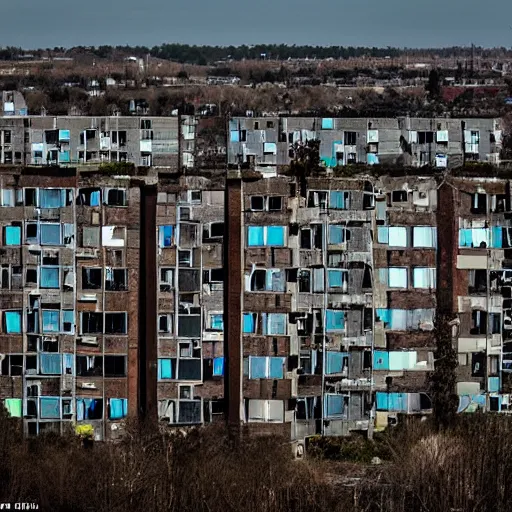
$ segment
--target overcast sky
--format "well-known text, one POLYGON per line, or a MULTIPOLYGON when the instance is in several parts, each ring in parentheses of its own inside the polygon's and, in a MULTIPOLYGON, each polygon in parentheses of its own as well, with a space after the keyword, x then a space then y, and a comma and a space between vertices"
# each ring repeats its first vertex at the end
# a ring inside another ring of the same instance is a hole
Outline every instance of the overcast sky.
POLYGON ((0 46, 19 46, 26 48, 85 45, 122 44, 151 46, 167 42, 216 45, 270 43, 358 46, 435 47, 457 45, 512 46, 512 0, 494 0, 488 3, 477 0, 262 0, 255 1, 235 0, 57 0, 1 0, 0 28, 0 46))

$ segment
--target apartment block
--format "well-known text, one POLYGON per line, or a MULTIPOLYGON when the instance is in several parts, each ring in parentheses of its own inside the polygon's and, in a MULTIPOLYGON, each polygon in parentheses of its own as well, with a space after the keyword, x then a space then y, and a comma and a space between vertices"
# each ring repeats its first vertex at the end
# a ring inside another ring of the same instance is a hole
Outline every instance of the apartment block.
POLYGON ((458 356, 457 385, 460 412, 508 411, 512 384, 512 240, 510 183, 507 179, 483 176, 489 166, 461 166, 475 160, 496 163, 501 141, 500 120, 396 119, 232 118, 226 123, 187 116, 171 118, 132 117, 89 118, 25 116, 16 113, 0 118, 0 398, 13 416, 20 418, 27 436, 92 424, 96 440, 115 439, 122 434, 126 419, 144 418, 168 427, 188 427, 227 421, 230 428, 250 433, 283 436, 302 450, 309 435, 368 434, 396 422, 401 414, 422 415, 431 413, 430 374, 434 369, 438 312, 449 319, 458 356), (301 177, 289 173, 293 144, 319 138, 323 168, 301 177), (384 174, 370 165, 381 163, 391 172, 384 174), (131 161, 135 167, 100 163, 131 161))
POLYGON ((174 424, 196 425, 209 422, 224 421, 224 337, 223 296, 225 268, 223 262, 224 216, 224 175, 209 179, 202 176, 184 176, 177 178, 171 175, 159 174, 156 221, 158 231, 156 264, 158 277, 156 322, 158 326, 158 413, 160 420, 174 424))
POLYGON ((79 172, 75 169, 42 168, 10 168, 0 173, 2 205, 0 221, 2 233, 2 248, 0 253, 2 329, 1 339, 1 393, 12 415, 23 417, 24 430, 29 436, 48 430, 63 432, 73 423, 93 425, 96 440, 114 438, 120 433, 122 418, 139 415, 139 363, 145 359, 140 353, 139 340, 144 338, 139 321, 141 307, 140 291, 145 279, 141 266, 140 248, 144 246, 146 235, 140 226, 142 197, 146 194, 147 175, 134 178, 108 175, 94 170, 79 172))
POLYGON ((375 317, 375 336, 373 360, 376 418, 376 427, 382 427, 396 420, 396 413, 415 413, 422 414, 431 410, 431 401, 428 395, 428 373, 434 370, 435 337, 433 332, 436 308, 437 242, 437 181, 431 177, 406 176, 397 178, 383 177, 376 181, 373 255, 375 267, 375 286, 374 295, 375 317))
MULTIPOLYGON (((141 167, 166 167, 177 168, 181 166, 188 168, 193 167, 193 160, 196 120, 193 116, 170 117, 90 117, 68 116, 59 117, 49 116, 4 115, 0 120, 0 163, 20 165, 57 165, 61 166, 94 165, 110 162, 130 162, 141 167)), ((10 101, 3 104, 10 105, 10 101)))
POLYGON ((372 265, 371 223, 374 196, 372 184, 365 180, 309 178, 304 196, 295 178, 281 176, 270 178, 246 177, 228 170, 226 212, 236 233, 228 232, 226 268, 241 267, 240 276, 227 277, 226 349, 228 353, 229 382, 226 387, 231 422, 243 422, 250 431, 279 434, 297 442, 313 434, 345 435, 354 430, 369 430, 372 405, 371 399, 373 330, 372 265), (240 280, 244 290, 240 295, 240 280))
POLYGON ((325 167, 330 168, 351 164, 379 164, 407 166, 429 166, 441 169, 458 167, 467 161, 483 161, 498 163, 502 136, 499 119, 430 119, 408 118, 385 119, 337 118, 302 118, 298 117, 278 118, 234 118, 229 121, 228 148, 228 164, 251 167, 265 175, 274 176, 280 166, 289 165, 293 152, 290 145, 315 139, 320 141, 320 157, 325 167))
POLYGON ((512 278, 510 259, 510 223, 511 215, 510 184, 508 180, 477 178, 452 178, 440 188, 440 204, 443 210, 443 233, 441 238, 446 248, 446 275, 442 277, 445 288, 444 308, 453 318, 453 332, 458 354, 457 392, 459 396, 459 412, 473 412, 477 410, 498 411, 508 411, 511 390, 510 385, 511 294, 512 278))

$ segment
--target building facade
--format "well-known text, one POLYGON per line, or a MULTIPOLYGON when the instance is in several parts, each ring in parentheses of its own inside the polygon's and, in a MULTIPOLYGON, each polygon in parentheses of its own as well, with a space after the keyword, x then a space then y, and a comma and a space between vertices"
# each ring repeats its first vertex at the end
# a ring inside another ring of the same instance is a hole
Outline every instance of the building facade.
POLYGON ((182 167, 189 168, 193 166, 193 160, 196 120, 193 116, 170 117, 134 117, 37 116, 12 115, 2 117, 0 121, 1 139, 0 163, 19 165, 45 165, 72 166, 95 165, 112 162, 130 162, 141 167, 167 167, 175 169, 182 167))
POLYGON ((2 355, 1 388, 9 406, 22 413, 25 432, 35 434, 50 429, 62 431, 72 422, 93 424, 96 440, 115 436, 121 419, 139 414, 139 340, 144 337, 138 319, 142 307, 139 297, 143 284, 140 253, 147 237, 140 225, 142 196, 146 193, 147 175, 136 178, 113 176, 96 171, 79 172, 75 169, 10 169, 1 173, 2 281, 2 355))
POLYGON ((286 118, 234 118, 229 121, 228 146, 228 164, 249 166, 266 175, 275 175, 280 166, 288 165, 293 155, 290 145, 316 139, 320 141, 320 159, 326 167, 333 167, 358 164, 370 165, 381 164, 419 167, 427 165, 441 169, 458 167, 467 161, 484 161, 498 163, 502 136, 500 119, 430 119, 408 118, 385 119, 309 118, 292 117, 286 118))
POLYGON ((126 418, 148 418, 169 426, 195 426, 227 420, 231 428, 280 435, 301 446, 310 435, 338 436, 357 431, 368 433, 396 422, 399 414, 428 414, 432 409, 429 375, 434 369, 436 317, 440 311, 450 319, 458 355, 457 384, 460 411, 507 411, 509 402, 511 361, 510 337, 510 187, 508 179, 462 176, 470 161, 497 162, 501 141, 500 120, 396 119, 233 118, 218 133, 226 134, 224 148, 218 136, 209 144, 200 135, 211 130, 210 122, 189 116, 170 118, 132 117, 99 118, 26 116, 16 114, 0 118, 0 183, 1 271, 0 396, 12 416, 20 417, 27 435, 91 424, 96 439, 114 439, 122 433, 126 418), (294 176, 289 168, 296 146, 308 140, 320 140, 321 169, 294 176))

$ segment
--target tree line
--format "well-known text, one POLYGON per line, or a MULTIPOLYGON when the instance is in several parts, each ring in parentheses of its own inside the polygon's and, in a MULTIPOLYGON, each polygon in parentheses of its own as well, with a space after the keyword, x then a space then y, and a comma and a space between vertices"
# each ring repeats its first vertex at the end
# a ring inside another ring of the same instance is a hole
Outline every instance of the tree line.
POLYGON ((144 46, 111 46, 107 45, 93 46, 80 46, 67 49, 63 47, 27 50, 15 47, 0 48, 0 60, 10 61, 25 58, 29 55, 34 57, 81 54, 85 53, 94 55, 100 58, 112 59, 121 56, 131 56, 144 57, 148 55, 158 58, 186 64, 205 65, 218 61, 231 59, 237 61, 243 60, 264 59, 282 60, 293 59, 343 59, 367 57, 372 58, 394 58, 406 56, 416 57, 435 56, 443 58, 469 58, 474 53, 481 57, 487 58, 512 56, 512 51, 505 48, 457 47, 416 49, 385 47, 324 46, 302 45, 268 44, 229 46, 197 45, 174 43, 166 43, 152 47, 144 46))

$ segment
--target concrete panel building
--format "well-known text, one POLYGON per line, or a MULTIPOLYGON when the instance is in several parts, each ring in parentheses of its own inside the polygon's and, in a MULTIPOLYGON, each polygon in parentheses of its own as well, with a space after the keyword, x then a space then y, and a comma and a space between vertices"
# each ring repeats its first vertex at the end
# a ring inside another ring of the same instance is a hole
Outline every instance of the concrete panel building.
POLYGON ((312 435, 338 436, 357 431, 368 434, 398 420, 399 414, 429 414, 432 406, 429 375, 435 368, 435 321, 439 311, 451 319, 458 356, 457 385, 460 411, 508 411, 511 389, 511 295, 510 184, 503 169, 499 178, 482 176, 491 167, 466 165, 472 161, 497 162, 501 141, 500 120, 271 118, 233 118, 223 126, 190 116, 170 118, 134 117, 98 118, 27 116, 16 114, 0 118, 0 324, 0 398, 13 416, 20 417, 28 435, 92 424, 96 440, 119 437, 127 418, 144 418, 171 427, 186 427, 227 420, 230 428, 254 433, 279 435, 300 446, 312 435), (303 176, 292 176, 289 168, 294 143, 319 138, 323 168, 303 176), (130 162, 135 166, 100 164, 130 162))
POLYGON ((96 165, 109 162, 130 162, 141 167, 192 167, 196 119, 190 116, 172 117, 130 117, 32 116, 13 116, 0 117, 1 148, 0 163, 22 165, 57 165, 61 166, 96 165))
POLYGON ((458 167, 467 161, 479 161, 498 162, 502 135, 499 119, 429 119, 407 118, 386 119, 338 118, 234 118, 230 120, 228 134, 228 164, 241 165, 256 169, 266 175, 275 175, 278 166, 289 165, 292 155, 289 147, 295 143, 316 139, 320 140, 320 157, 326 168, 352 164, 378 164, 416 166, 420 167, 427 165, 441 169, 458 167))
POLYGON ((138 341, 145 338, 145 325, 138 322, 142 305, 139 299, 145 278, 140 252, 146 242, 146 234, 141 224, 141 206, 151 180, 147 175, 128 177, 111 176, 100 171, 54 168, 9 168, 0 174, 2 201, 0 220, 2 235, 1 265, 2 273, 1 393, 9 408, 23 417, 25 433, 33 435, 50 429, 62 432, 73 423, 93 425, 96 440, 112 438, 119 433, 121 420, 129 415, 136 416, 140 413, 139 364, 145 360, 138 341))
POLYGON ((446 294, 443 306, 453 319, 454 342, 458 353, 457 390, 460 412, 472 412, 476 410, 507 411, 509 406, 511 365, 510 334, 510 285, 510 227, 510 184, 508 180, 486 179, 482 177, 451 178, 440 188, 440 205, 443 210, 442 220, 445 227, 441 238, 446 248, 444 279, 446 294))
POLYGON ((224 278, 223 251, 224 227, 224 176, 209 179, 202 176, 183 176, 179 178, 159 174, 156 220, 158 236, 155 248, 158 277, 156 322, 158 327, 158 414, 160 419, 171 424, 194 425, 223 420, 224 350, 223 290, 224 278))

